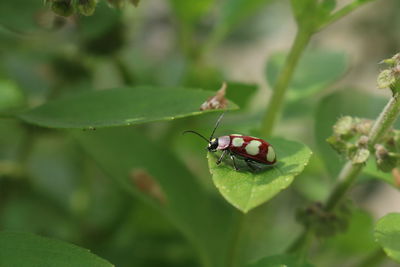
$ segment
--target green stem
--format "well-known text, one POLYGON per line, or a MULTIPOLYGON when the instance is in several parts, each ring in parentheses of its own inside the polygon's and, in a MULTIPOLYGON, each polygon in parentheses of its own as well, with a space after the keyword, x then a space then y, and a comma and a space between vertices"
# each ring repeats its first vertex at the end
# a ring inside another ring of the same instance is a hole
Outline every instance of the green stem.
POLYGON ((339 176, 338 180, 341 181, 336 187, 331 194, 327 201, 325 208, 328 211, 333 211, 336 206, 343 198, 345 194, 349 189, 357 177, 360 173, 363 167, 363 164, 353 164, 349 160, 343 167, 339 175, 339 176))
POLYGON ((309 41, 311 37, 311 32, 304 30, 300 29, 297 33, 295 39, 288 56, 278 78, 273 90, 263 121, 261 129, 262 134, 266 137, 270 136, 273 130, 275 124, 282 111, 285 99, 286 92, 293 75, 298 62, 309 41))
POLYGON ((380 141, 380 140, 393 125, 398 116, 400 112, 400 108, 399 93, 395 93, 390 100, 374 124, 370 132, 369 137, 369 147, 372 152, 374 145, 380 141))
MULTIPOLYGON (((391 98, 381 113, 378 118, 374 123, 369 134, 368 139, 368 145, 370 152, 374 151, 374 147, 390 129, 399 115, 400 111, 400 107, 399 94, 397 93, 391 98)), ((352 164, 350 160, 344 166, 338 178, 340 182, 330 196, 327 202, 326 207, 327 211, 333 210, 340 201, 344 196, 362 170, 364 166, 363 164, 352 164)))
MULTIPOLYGON (((373 148, 375 144, 379 142, 381 139, 393 125, 400 113, 400 105, 399 94, 397 93, 391 98, 381 113, 378 118, 374 123, 369 134, 369 142, 368 144, 369 148, 373 148)), ((328 211, 333 211, 341 201, 345 195, 351 187, 358 176, 361 172, 365 164, 354 164, 349 160, 343 167, 339 175, 338 180, 340 181, 331 194, 326 203, 325 208, 328 211)), ((300 238, 295 241, 300 243, 298 244, 294 243, 291 247, 295 246, 298 247, 307 246, 306 243, 307 240, 303 238, 300 238)), ((305 236, 305 232, 310 230, 306 230, 301 234, 305 236)))
POLYGON ((227 266, 230 267, 235 267, 240 266, 239 261, 240 263, 240 259, 237 256, 241 254, 238 252, 241 239, 243 233, 246 215, 246 214, 241 213, 238 218, 237 224, 235 230, 231 246, 228 252, 228 262, 227 266))
POLYGON ((301 233, 297 239, 295 239, 291 246, 287 249, 287 253, 295 254, 299 255, 299 257, 302 261, 306 259, 309 245, 311 245, 313 238, 313 234, 310 228, 307 228, 301 233))

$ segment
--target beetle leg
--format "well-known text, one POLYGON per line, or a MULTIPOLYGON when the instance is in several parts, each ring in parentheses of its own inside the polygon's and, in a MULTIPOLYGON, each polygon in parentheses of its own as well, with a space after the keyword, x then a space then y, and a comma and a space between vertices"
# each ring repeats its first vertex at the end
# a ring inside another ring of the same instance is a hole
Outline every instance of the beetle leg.
POLYGON ((247 159, 245 159, 245 161, 247 165, 252 171, 256 171, 258 169, 252 164, 253 162, 254 161, 247 159))
POLYGON ((234 168, 236 171, 240 171, 239 170, 236 164, 234 155, 231 153, 230 152, 230 157, 233 163, 234 168))
POLYGON ((224 150, 219 158, 216 163, 218 166, 220 164, 225 156, 227 150, 224 150))

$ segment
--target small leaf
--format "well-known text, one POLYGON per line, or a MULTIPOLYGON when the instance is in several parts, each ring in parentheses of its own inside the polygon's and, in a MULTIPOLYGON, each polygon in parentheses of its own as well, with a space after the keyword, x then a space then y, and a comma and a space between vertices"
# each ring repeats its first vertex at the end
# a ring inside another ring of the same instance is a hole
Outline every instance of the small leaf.
MULTIPOLYGON (((298 68, 296 68, 293 79, 289 87, 288 94, 288 98, 291 100, 297 100, 311 96, 324 89, 344 75, 347 69, 347 59, 345 54, 338 52, 319 50, 321 51, 307 51, 302 57, 299 62, 298 68)), ((273 87, 285 61, 286 55, 287 54, 279 52, 272 55, 269 59, 267 63, 266 73, 268 82, 271 87, 273 87)))
MULTIPOLYGON (((96 127, 103 127, 131 125, 155 121, 168 120, 201 114, 208 111, 199 111, 200 105, 214 93, 209 91, 182 89, 175 88, 171 89, 163 89, 151 87, 135 87, 135 88, 85 92, 63 99, 53 101, 20 114, 19 117, 27 122, 45 127, 58 128, 82 128, 93 129, 96 127)), ((228 107, 234 108, 237 106, 229 102, 228 107)))
POLYGON ((6 232, 0 232, 0 266, 16 266, 20 267, 41 266, 55 266, 59 267, 80 266, 107 267, 112 267, 113 265, 90 252, 90 251, 68 243, 52 239, 42 237, 28 233, 6 232))
POLYGON ((224 164, 217 165, 215 156, 209 153, 208 157, 209 167, 213 178, 213 182, 227 201, 240 210, 245 213, 254 208, 269 200, 281 191, 289 186, 292 182, 295 176, 302 172, 302 171, 307 164, 312 153, 309 148, 302 144, 296 142, 275 138, 268 141, 273 145, 276 152, 278 161, 276 165, 258 173, 254 173, 247 171, 235 171, 230 165, 224 164))
POLYGON ((302 261, 298 258, 292 255, 273 255, 275 256, 271 256, 263 258, 254 263, 246 265, 248 266, 246 267, 285 267, 283 266, 292 267, 313 267, 310 264, 301 262, 302 261))
POLYGON ((387 255, 391 258, 400 263, 400 213, 392 213, 385 216, 378 221, 376 225, 374 234, 376 241, 380 244, 387 255))

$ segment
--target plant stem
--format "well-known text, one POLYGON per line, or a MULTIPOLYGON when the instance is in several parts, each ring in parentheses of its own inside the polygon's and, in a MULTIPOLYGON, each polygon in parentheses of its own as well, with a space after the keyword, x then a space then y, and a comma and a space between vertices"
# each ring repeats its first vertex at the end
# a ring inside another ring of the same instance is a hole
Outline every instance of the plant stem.
POLYGON ((338 180, 341 181, 335 188, 328 199, 325 208, 328 211, 333 211, 336 206, 343 198, 345 194, 349 189, 357 177, 360 173, 363 167, 363 164, 354 164, 350 161, 348 161, 343 167, 339 175, 338 180))
POLYGON ((313 237, 313 236, 312 232, 310 228, 306 228, 299 236, 300 237, 296 238, 292 244, 287 250, 288 253, 298 254, 302 260, 306 258, 307 249, 310 244, 311 244, 313 237))
POLYGON ((240 259, 238 259, 238 255, 239 255, 238 251, 242 234, 244 229, 246 214, 242 213, 240 213, 237 220, 237 224, 235 230, 232 242, 228 252, 228 262, 227 266, 230 267, 235 267, 240 266, 239 261, 240 263, 240 259))
MULTIPOLYGON (((374 147, 381 139, 393 125, 398 116, 400 112, 400 106, 399 95, 397 92, 389 101, 381 113, 378 118, 374 123, 369 134, 368 139, 368 145, 370 152, 374 151, 374 147)), ((351 186, 365 165, 361 164, 352 164, 350 160, 344 166, 341 171, 339 175, 339 181, 341 181, 337 186, 330 196, 327 202, 326 206, 326 210, 330 211, 334 209, 335 207, 340 201, 351 186)))
MULTIPOLYGON (((369 141, 368 145, 370 149, 373 149, 374 145, 380 141, 380 140, 387 132, 393 125, 400 113, 400 104, 399 95, 397 92, 389 101, 381 113, 378 118, 374 123, 369 134, 369 141)), ((347 192, 353 184, 357 177, 361 172, 365 164, 354 164, 349 160, 343 167, 339 175, 338 181, 340 181, 331 194, 326 203, 325 208, 328 211, 333 211, 337 205, 341 202, 347 192)), ((291 245, 289 251, 294 247, 302 247, 307 245, 307 239, 303 238, 298 238, 292 246, 291 245)), ((305 235, 305 232, 310 231, 307 229, 299 236, 305 235)))
POLYGON ((395 93, 390 100, 372 127, 369 136, 369 147, 372 151, 374 146, 381 139, 392 126, 397 118, 400 112, 400 108, 399 93, 395 93))
POLYGON ((275 124, 282 111, 284 103, 286 92, 291 80, 298 62, 311 37, 311 32, 309 31, 299 29, 296 35, 295 39, 288 56, 277 80, 272 93, 263 121, 261 128, 262 134, 266 137, 270 136, 273 130, 275 124))

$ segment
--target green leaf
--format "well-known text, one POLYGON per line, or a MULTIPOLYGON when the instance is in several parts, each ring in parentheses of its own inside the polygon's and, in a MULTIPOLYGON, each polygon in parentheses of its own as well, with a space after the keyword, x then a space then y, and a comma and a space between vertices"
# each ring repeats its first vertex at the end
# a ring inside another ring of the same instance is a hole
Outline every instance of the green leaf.
MULTIPOLYGON (((89 128, 134 125, 148 122, 166 120, 171 120, 188 116, 198 115, 210 111, 200 111, 199 109, 202 103, 214 94, 208 91, 183 89, 174 88, 170 89, 165 89, 150 87, 134 87, 134 88, 84 92, 75 95, 68 98, 52 101, 33 109, 27 111, 19 115, 20 118, 30 123, 42 126, 54 128, 89 128)), ((230 102, 229 108, 235 108, 236 106, 230 102)))
POLYGON ((275 256, 271 256, 263 258, 254 263, 246 265, 248 266, 246 267, 285 267, 283 266, 292 267, 311 267, 313 266, 307 263, 303 263, 296 257, 292 255, 273 255, 275 256))
POLYGON ((56 240, 42 237, 29 233, 7 232, 0 232, 0 266, 16 266, 20 267, 41 266, 54 266, 61 267, 78 266, 109 267, 113 266, 113 265, 93 254, 90 251, 71 244, 56 240))
POLYGON ((337 251, 341 253, 341 255, 355 256, 357 254, 363 255, 371 251, 375 250, 377 246, 373 239, 373 219, 371 215, 364 211, 358 209, 353 211, 349 220, 349 224, 348 228, 346 232, 340 233, 331 238, 327 240, 328 251, 337 251))
POLYGON ((42 1, 32 0, 2 0, 0 3, 0 24, 6 28, 20 33, 29 33, 38 29, 38 16, 45 8, 42 1))
POLYGON ((118 182, 123 188, 141 200, 153 207, 172 222, 194 246, 205 266, 225 266, 226 256, 234 224, 232 215, 233 209, 229 209, 221 200, 213 198, 207 193, 186 168, 171 152, 165 144, 150 140, 142 133, 144 129, 136 129, 136 127, 103 128, 96 131, 84 131, 72 130, 73 135, 87 152, 111 178, 118 182), (140 174, 140 177, 136 177, 135 173, 140 174), (152 185, 146 187, 146 183, 152 185))
POLYGON ((396 183, 396 179, 393 175, 392 172, 387 173, 380 170, 378 168, 376 164, 375 158, 370 158, 365 167, 363 170, 364 173, 369 175, 373 177, 373 178, 377 178, 381 180, 398 189, 400 189, 400 183, 399 185, 397 181, 396 183))
MULTIPOLYGON (((326 51, 322 50, 316 51, 312 50, 308 50, 301 58, 298 66, 295 71, 294 76, 288 90, 288 99, 293 101, 309 97, 321 91, 344 75, 347 70, 347 58, 345 54, 340 52, 326 51)), ((267 63, 266 73, 268 82, 271 87, 274 87, 277 78, 282 68, 286 58, 286 53, 279 52, 272 55, 269 59, 267 63)))
POLYGON ((230 165, 224 164, 216 165, 216 158, 213 154, 209 153, 208 157, 209 167, 213 177, 213 181, 220 192, 227 201, 240 210, 245 213, 269 200, 292 183, 294 177, 301 173, 307 164, 312 153, 309 148, 302 144, 295 142, 277 138, 274 138, 268 141, 273 145, 276 152, 278 163, 273 167, 269 168, 262 172, 258 173, 254 173, 247 171, 235 171, 230 165))
POLYGON ((400 263, 400 213, 392 213, 385 216, 378 221, 376 225, 374 234, 376 241, 380 244, 387 255, 391 258, 400 263))
POLYGON ((179 0, 170 0, 170 4, 175 14, 180 21, 187 26, 189 24, 194 24, 203 16, 208 12, 215 0, 205 0, 201 1, 195 0, 187 0, 183 1, 179 0))
POLYGON ((256 13, 261 11, 263 6, 267 5, 272 1, 268 0, 254 0, 250 1, 246 0, 225 0, 220 8, 219 17, 215 23, 215 25, 211 34, 209 42, 215 44, 223 39, 235 28, 233 27, 237 25, 248 18, 252 16, 256 13))

